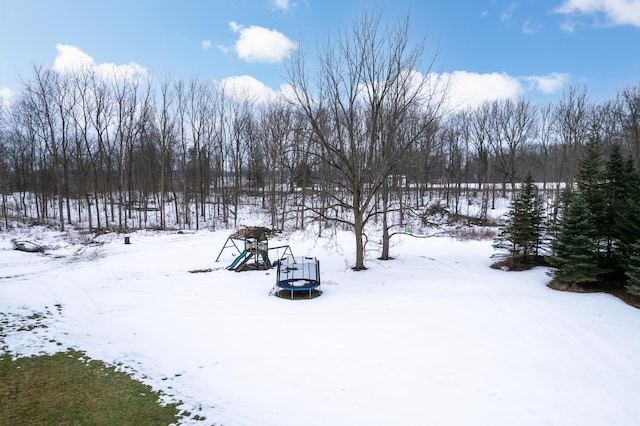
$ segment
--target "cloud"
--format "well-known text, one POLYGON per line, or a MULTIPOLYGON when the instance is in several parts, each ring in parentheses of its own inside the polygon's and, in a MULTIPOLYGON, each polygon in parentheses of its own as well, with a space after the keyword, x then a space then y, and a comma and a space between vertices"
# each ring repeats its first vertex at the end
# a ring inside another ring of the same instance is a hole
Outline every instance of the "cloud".
POLYGON ((117 80, 140 81, 149 80, 151 77, 147 69, 134 62, 119 65, 112 63, 108 63, 96 64, 93 58, 78 48, 70 45, 57 44, 56 47, 58 54, 51 69, 62 74, 66 73, 95 72, 104 80, 117 80))
POLYGON ((518 5, 516 2, 512 2, 505 11, 503 11, 500 15, 500 21, 505 24, 509 23, 511 20, 516 9, 517 9, 518 5))
POLYGON ((521 79, 531 84, 530 87, 544 94, 552 94, 560 92, 562 88, 566 86, 570 80, 570 75, 565 73, 559 73, 555 72, 544 76, 534 76, 522 77, 521 79))
POLYGON ((464 71, 453 71, 455 72, 440 74, 439 79, 443 82, 448 82, 449 86, 448 103, 452 108, 456 108, 464 106, 477 106, 488 100, 517 97, 524 92, 521 82, 516 78, 503 73, 487 73, 483 74, 464 71))
POLYGON ((575 22, 570 21, 566 21, 562 23, 561 26, 562 31, 573 34, 575 31, 575 22))
POLYGON ((211 40, 206 40, 202 41, 201 45, 204 51, 208 50, 212 45, 212 44, 211 40))
POLYGON ((227 54, 232 50, 230 47, 220 44, 216 44, 216 48, 218 49, 225 54, 227 54))
POLYGON ((12 99, 13 95, 12 91, 7 87, 0 87, 0 108, 10 107, 12 99))
POLYGON ((283 34, 277 31, 258 26, 254 26, 244 27, 233 21, 229 25, 233 32, 239 33, 239 37, 234 46, 236 52, 239 58, 247 62, 260 62, 275 63, 283 61, 297 45, 283 34))
MULTIPOLYGON (((580 15, 604 15, 607 25, 614 26, 619 26, 628 25, 640 27, 640 0, 565 0, 561 6, 555 9, 556 13, 569 16, 580 15)), ((574 27, 574 23, 569 23, 562 26, 563 30, 573 32, 574 27)))
POLYGON ((93 58, 83 52, 77 47, 69 45, 58 44, 56 45, 57 55, 52 68, 53 70, 59 73, 78 73, 86 70, 95 69, 97 66, 93 58))
POLYGON ((239 76, 234 76, 223 79, 219 83, 222 89, 229 95, 235 99, 241 101, 249 100, 259 104, 264 104, 273 101, 277 98, 278 93, 253 77, 246 75, 239 76))
MULTIPOLYGON (((518 97, 534 94, 549 95, 561 93, 570 81, 570 74, 555 72, 545 75, 519 76, 511 76, 505 73, 479 73, 464 71, 454 71, 450 73, 431 73, 427 77, 426 95, 440 93, 447 90, 446 107, 451 110, 468 107, 476 107, 487 101, 510 98, 514 99, 518 97)), ((250 75, 230 76, 218 82, 226 94, 240 101, 251 101, 257 104, 262 105, 282 99, 294 100, 293 89, 285 83, 276 91, 250 75)), ((416 84, 423 80, 423 75, 416 71, 410 71, 416 84)))
POLYGON ((288 0, 271 0, 270 2, 273 9, 278 10, 280 10, 284 12, 288 11, 292 5, 290 1, 288 0))
POLYGON ((525 34, 531 34, 539 32, 541 30, 542 26, 533 22, 529 19, 528 19, 524 21, 522 28, 522 32, 525 34))
POLYGON ((465 71, 455 71, 451 73, 439 74, 437 78, 442 87, 448 87, 448 97, 447 102, 451 109, 478 106, 484 102, 498 99, 515 98, 533 92, 538 92, 547 95, 560 92, 570 79, 569 74, 553 73, 547 75, 518 77, 509 75, 505 73, 477 73, 465 71))

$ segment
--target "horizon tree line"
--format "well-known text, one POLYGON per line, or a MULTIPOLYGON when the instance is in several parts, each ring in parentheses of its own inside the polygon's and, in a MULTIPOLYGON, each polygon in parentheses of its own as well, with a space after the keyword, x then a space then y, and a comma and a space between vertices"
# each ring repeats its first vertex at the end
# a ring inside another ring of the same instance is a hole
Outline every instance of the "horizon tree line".
POLYGON ((367 226, 377 226, 383 233, 382 259, 387 258, 393 228, 421 217, 429 204, 442 202, 456 214, 464 213, 464 201, 475 199, 482 205, 478 219, 486 221, 497 197, 510 195, 527 175, 558 198, 563 187, 575 185, 579 162, 584 158, 590 135, 597 133, 603 155, 615 148, 637 165, 640 158, 640 82, 621 89, 610 101, 591 102, 587 85, 572 85, 556 104, 536 105, 524 98, 494 100, 460 110, 446 111, 446 90, 432 85, 428 77, 435 58, 424 58, 426 39, 412 45, 408 17, 383 27, 381 15, 366 13, 310 57, 294 55, 288 69, 293 96, 262 104, 248 94, 241 96, 223 84, 194 78, 187 81, 165 78, 155 87, 151 82, 101 75, 89 68, 64 74, 35 65, 14 102, 0 114, 0 188, 4 228, 14 220, 54 223, 63 231, 67 225, 86 226, 91 230, 128 229, 133 227, 194 228, 238 225, 240 208, 249 201, 268 211, 272 229, 302 228, 313 219, 320 230, 334 222, 355 230, 357 250, 356 269, 363 269, 367 226))

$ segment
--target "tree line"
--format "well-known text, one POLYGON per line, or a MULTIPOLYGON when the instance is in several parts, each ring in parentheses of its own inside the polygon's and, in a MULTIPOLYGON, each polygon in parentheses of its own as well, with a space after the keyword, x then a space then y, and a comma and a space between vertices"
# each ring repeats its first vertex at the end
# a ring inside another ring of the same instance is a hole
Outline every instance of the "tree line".
POLYGON ((383 25, 381 14, 365 13, 310 55, 301 50, 291 58, 287 68, 288 94, 266 103, 247 93, 239 93, 222 82, 164 78, 158 83, 117 75, 104 75, 90 68, 63 73, 37 65, 21 80, 21 91, 0 116, 0 188, 4 228, 15 220, 54 223, 62 230, 67 226, 85 226, 92 230, 151 227, 180 229, 238 225, 241 208, 249 203, 268 212, 272 229, 302 228, 312 219, 321 227, 336 222, 355 230, 357 251, 356 269, 364 268, 365 229, 373 222, 383 231, 382 258, 388 258, 389 239, 395 226, 422 218, 429 203, 443 199, 454 214, 460 213, 468 199, 481 203, 478 220, 487 220, 496 198, 511 193, 528 174, 548 192, 575 185, 579 161, 585 156, 588 139, 596 134, 604 154, 616 147, 636 164, 640 158, 640 83, 620 89, 611 100, 592 102, 587 85, 572 85, 558 102, 539 106, 524 98, 491 100, 474 107, 448 110, 446 85, 433 78, 434 57, 426 58, 426 38, 413 43, 408 17, 383 25))

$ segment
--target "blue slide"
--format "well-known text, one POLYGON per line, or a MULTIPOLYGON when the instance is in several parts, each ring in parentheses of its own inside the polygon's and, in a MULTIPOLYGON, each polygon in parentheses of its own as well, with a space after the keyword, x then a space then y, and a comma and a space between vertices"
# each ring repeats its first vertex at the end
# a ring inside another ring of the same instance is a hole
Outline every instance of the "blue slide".
POLYGON ((230 265, 225 268, 228 270, 233 270, 247 255, 247 251, 245 250, 238 255, 230 265))

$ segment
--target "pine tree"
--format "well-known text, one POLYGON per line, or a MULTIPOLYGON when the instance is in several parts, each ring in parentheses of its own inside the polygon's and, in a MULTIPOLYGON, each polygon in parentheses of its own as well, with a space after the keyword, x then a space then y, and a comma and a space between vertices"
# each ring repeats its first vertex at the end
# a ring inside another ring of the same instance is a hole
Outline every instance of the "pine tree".
POLYGON ((636 296, 640 296, 640 241, 636 241, 635 243, 631 244, 626 273, 628 279, 626 287, 627 291, 632 294, 636 296))
POLYGON ((605 210, 604 205, 604 200, 605 196, 603 187, 604 177, 604 164, 601 157, 601 144, 596 130, 592 130, 591 136, 585 146, 585 157, 579 162, 576 177, 577 187, 592 213, 597 227, 602 220, 600 214, 605 210))
POLYGON ((621 251, 619 242, 621 238, 620 231, 618 224, 622 221, 622 217, 627 209, 629 200, 627 195, 628 189, 625 163, 622 156, 620 146, 615 144, 607 161, 604 176, 603 192, 604 208, 601 219, 599 232, 604 245, 604 251, 603 266, 617 270, 621 270, 622 260, 621 255, 621 251))
POLYGON ((633 251, 631 246, 640 240, 640 175, 634 166, 633 159, 629 157, 625 164, 624 177, 624 181, 626 189, 626 196, 624 206, 618 209, 615 225, 615 233, 620 253, 620 262, 623 268, 627 269, 627 265, 630 261, 629 257, 633 251))
MULTIPOLYGON (((585 156, 579 163, 576 178, 577 188, 586 203, 591 215, 591 221, 595 229, 594 241, 598 247, 597 254, 597 264, 604 269, 608 269, 614 266, 611 222, 610 211, 608 207, 608 197, 611 195, 607 189, 608 165, 602 160, 601 143, 597 130, 594 126, 585 147, 585 156)), ((613 159, 616 166, 611 167, 617 167, 617 160, 613 159)))
POLYGON ((555 280, 563 283, 584 284, 598 281, 599 277, 607 272, 599 267, 598 261, 599 257, 599 249, 597 239, 597 230, 593 223, 593 217, 586 201, 581 193, 576 193, 571 196, 565 209, 559 226, 558 233, 551 245, 552 253, 548 260, 550 264, 556 268, 551 274, 555 280))
POLYGON ((544 230, 543 226, 544 220, 543 215, 542 202, 537 192, 537 188, 533 182, 531 175, 529 174, 518 193, 514 194, 509 211, 507 212, 505 224, 494 241, 493 248, 506 252, 506 257, 511 259, 516 263, 529 261, 538 257, 544 230))

